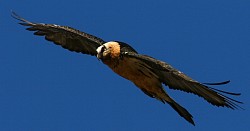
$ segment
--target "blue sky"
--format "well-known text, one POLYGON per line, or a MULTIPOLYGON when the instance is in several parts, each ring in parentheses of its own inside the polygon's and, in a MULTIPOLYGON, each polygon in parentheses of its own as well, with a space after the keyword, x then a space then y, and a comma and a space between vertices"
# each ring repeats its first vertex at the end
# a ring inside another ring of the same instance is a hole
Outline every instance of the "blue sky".
POLYGON ((1 77, 0 82, 0 130, 18 131, 33 130, 61 131, 80 130, 104 130, 135 131, 142 130, 146 131, 157 130, 204 130, 208 131, 215 130, 246 130, 250 128, 249 122, 250 118, 249 104, 250 84, 249 78, 250 54, 250 0, 212 0, 208 1, 192 0, 188 1, 170 0, 147 0, 143 1, 135 0, 126 1, 106 0, 25 0, 9 0, 0 2, 0 33, 1 37, 0 66, 1 77), (216 82, 226 80, 231 80, 230 84, 223 86, 219 86, 215 88, 236 92, 241 92, 242 96, 233 98, 245 102, 241 106, 247 110, 234 110, 212 106, 201 98, 183 92, 170 90, 166 87, 167 92, 180 104, 186 108, 194 117, 195 127, 184 120, 169 106, 147 96, 130 82, 113 73, 108 67, 104 65, 94 57, 70 52, 45 40, 41 37, 35 36, 16 23, 18 22, 10 17, 11 9, 23 17, 34 22, 51 23, 70 26, 97 36, 107 41, 116 40, 127 42, 141 53, 146 54, 167 62, 197 80, 203 82, 216 82))

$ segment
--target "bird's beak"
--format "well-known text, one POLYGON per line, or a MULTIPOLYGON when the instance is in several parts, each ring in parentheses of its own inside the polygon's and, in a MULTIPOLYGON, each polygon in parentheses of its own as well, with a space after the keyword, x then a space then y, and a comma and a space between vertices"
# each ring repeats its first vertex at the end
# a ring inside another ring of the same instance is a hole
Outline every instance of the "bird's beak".
POLYGON ((97 55, 98 56, 96 56, 98 60, 101 60, 102 56, 99 52, 97 55))

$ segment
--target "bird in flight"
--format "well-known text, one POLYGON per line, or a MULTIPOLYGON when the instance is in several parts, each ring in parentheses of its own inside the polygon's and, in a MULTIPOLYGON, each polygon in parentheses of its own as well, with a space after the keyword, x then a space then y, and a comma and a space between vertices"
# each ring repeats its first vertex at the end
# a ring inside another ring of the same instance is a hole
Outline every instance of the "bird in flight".
POLYGON ((34 34, 40 36, 44 36, 46 40, 53 42, 58 45, 62 46, 64 48, 74 52, 86 54, 93 56, 95 56, 110 68, 116 73, 126 79, 132 82, 143 92, 150 97, 154 98, 164 103, 168 103, 179 115, 192 124, 195 125, 192 115, 183 107, 176 102, 167 93, 162 86, 164 85, 168 86, 170 89, 179 90, 197 95, 203 98, 208 102, 215 106, 226 107, 233 109, 242 108, 237 104, 242 104, 242 102, 233 99, 225 95, 230 95, 237 96, 241 93, 235 93, 218 90, 209 86, 216 85, 221 85, 229 83, 229 81, 222 82, 216 83, 201 83, 191 78, 173 67, 167 63, 146 55, 140 54, 134 49, 129 45, 123 42, 117 41, 111 41, 107 42, 97 37, 70 27, 52 24, 34 23, 24 19, 13 12, 12 15, 15 19, 19 20, 21 25, 26 26, 28 31, 34 31, 34 34))

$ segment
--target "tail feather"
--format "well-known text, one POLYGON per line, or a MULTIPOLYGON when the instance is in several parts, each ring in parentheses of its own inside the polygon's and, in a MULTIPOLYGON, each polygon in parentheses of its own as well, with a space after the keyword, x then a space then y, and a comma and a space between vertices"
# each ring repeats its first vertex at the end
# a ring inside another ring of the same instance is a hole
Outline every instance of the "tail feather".
POLYGON ((195 124, 192 118, 194 117, 184 108, 174 101, 171 102, 167 102, 178 114, 189 122, 195 126, 195 124))
POLYGON ((168 95, 163 88, 157 88, 161 90, 159 91, 158 91, 157 95, 154 95, 156 99, 157 99, 163 102, 163 103, 167 103, 182 117, 190 123, 195 126, 195 124, 193 120, 193 116, 183 107, 177 103, 169 96, 168 95))

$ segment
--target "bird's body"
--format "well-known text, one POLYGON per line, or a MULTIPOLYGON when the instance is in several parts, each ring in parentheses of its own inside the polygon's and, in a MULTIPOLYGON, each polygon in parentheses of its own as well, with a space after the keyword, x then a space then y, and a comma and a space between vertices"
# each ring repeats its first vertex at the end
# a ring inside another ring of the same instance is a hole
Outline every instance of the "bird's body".
MULTIPOLYGON (((117 51, 119 55, 117 55, 111 59, 107 59, 107 58, 102 59, 103 63, 105 64, 109 67, 116 73, 126 79, 131 81, 132 82, 138 87, 145 92, 150 92, 150 94, 155 94, 151 96, 155 96, 154 97, 158 96, 157 98, 161 96, 161 97, 165 97, 166 94, 162 87, 161 81, 159 81, 159 77, 149 68, 152 68, 142 63, 138 62, 138 60, 126 57, 120 56, 120 51, 117 51)), ((109 43, 105 45, 113 45, 112 49, 113 48, 116 48, 116 46, 120 46, 118 42, 107 42, 109 43)), ((117 54, 115 53, 110 53, 113 54, 117 54)), ((125 52, 124 52, 125 54, 127 53, 125 52)))
POLYGON ((240 95, 239 93, 235 93, 227 92, 212 88, 206 85, 219 85, 228 83, 229 81, 224 82, 220 83, 211 83, 203 84, 196 81, 164 62, 156 59, 149 56, 140 54, 128 44, 122 42, 116 41, 105 42, 105 41, 92 35, 79 31, 69 27, 50 24, 33 23, 26 20, 13 13, 13 17, 21 21, 20 25, 28 26, 27 30, 35 31, 34 35, 45 36, 45 39, 53 42, 58 45, 71 51, 79 52, 90 55, 95 56, 115 72, 115 73, 132 82, 147 95, 153 98, 156 98, 164 103, 168 103, 179 115, 183 117, 189 122, 194 125, 194 121, 193 121, 192 116, 188 111, 173 100, 167 93, 163 88, 163 84, 167 86, 171 89, 179 90, 194 94, 204 98, 205 100, 214 105, 218 106, 227 107, 233 109, 240 107, 235 103, 242 103, 226 96, 223 94, 236 95, 240 95))

